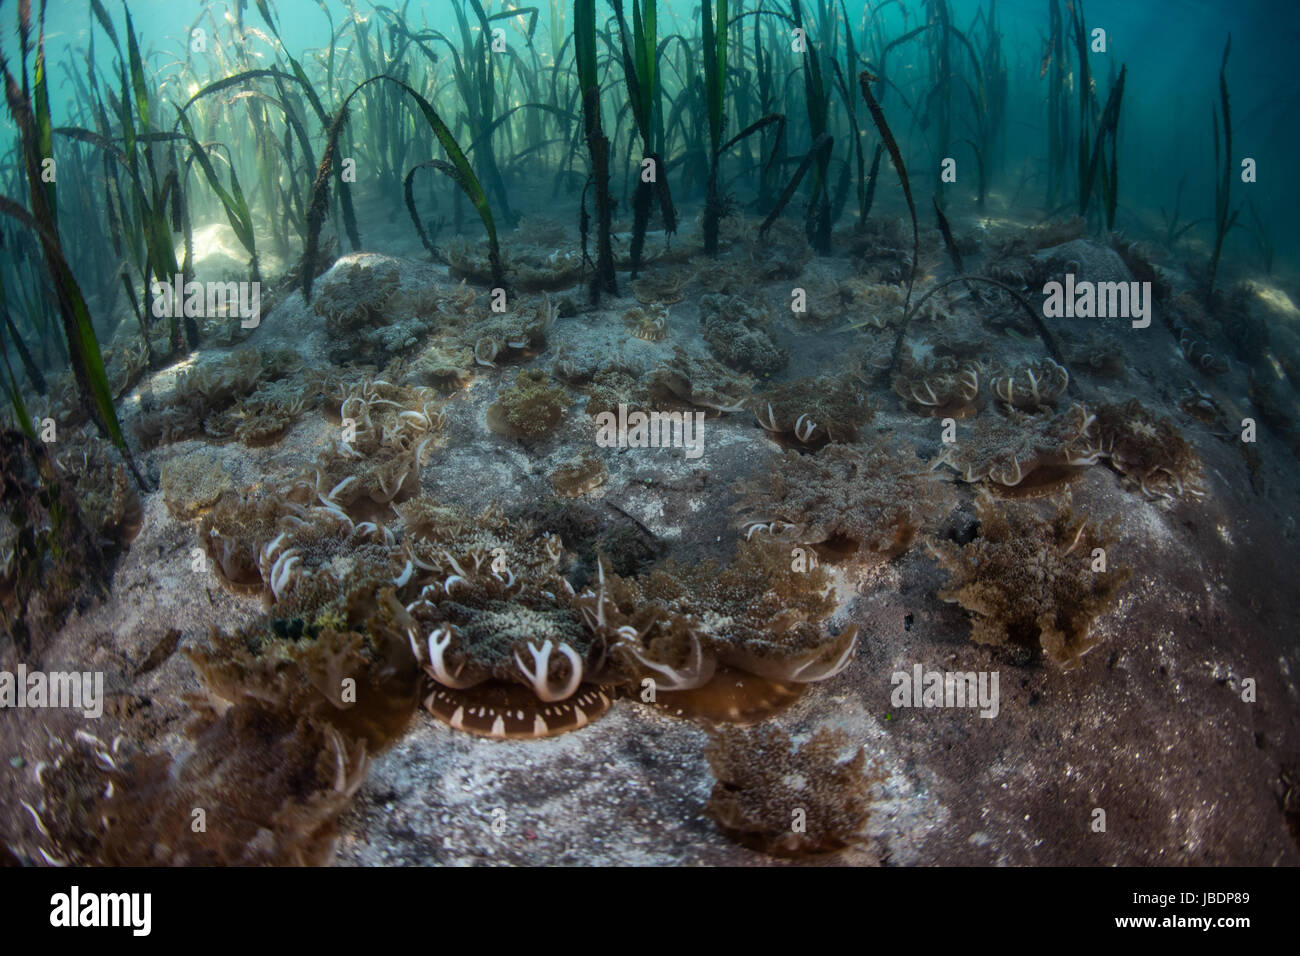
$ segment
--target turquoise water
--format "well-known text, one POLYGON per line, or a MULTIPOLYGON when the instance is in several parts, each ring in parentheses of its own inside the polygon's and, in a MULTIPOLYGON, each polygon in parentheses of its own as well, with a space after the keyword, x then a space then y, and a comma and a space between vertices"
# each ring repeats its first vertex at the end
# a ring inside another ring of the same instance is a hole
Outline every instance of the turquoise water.
MULTIPOLYGON (((1088 27, 1107 30, 1108 52, 1089 56, 1103 93, 1120 64, 1128 66, 1129 82, 1120 128, 1123 224, 1130 232, 1159 226, 1161 208, 1171 211, 1180 202, 1185 220, 1212 214, 1214 180, 1210 110, 1218 97, 1218 65, 1228 34, 1234 39, 1229 68, 1236 154, 1257 159, 1260 181, 1240 198, 1254 203, 1282 258, 1294 263, 1300 249, 1291 221, 1300 209, 1300 187, 1290 173, 1300 127, 1300 84, 1292 61, 1300 29, 1295 7, 1284 0, 1215 3, 1211 0, 1095 0, 1083 6, 1088 27)), ((1005 137, 1007 169, 1019 172, 1022 162, 1040 162, 1045 151, 1045 81, 1039 77, 1048 25, 1047 0, 1002 0, 995 6, 1009 85, 1005 137)), ((194 27, 220 30, 234 17, 229 4, 140 0, 132 8, 145 60, 154 79, 175 70, 180 41, 194 27)), ((50 101, 56 123, 70 121, 76 100, 61 63, 82 71, 92 19, 88 4, 52 0, 47 11, 48 54, 56 78, 50 101)), ((282 0, 274 5, 285 48, 306 62, 330 44, 330 22, 318 0, 282 0)), ((851 1, 844 8, 870 63, 861 25, 869 12, 890 38, 924 20, 925 4, 911 1, 881 4, 851 1)), ((450 0, 407 4, 403 9, 410 27, 457 33, 450 0)), ((549 59, 553 13, 561 36, 571 27, 569 5, 541 1, 535 41, 544 60, 549 59)), ((660 2, 661 36, 677 30, 692 36, 698 32, 698 3, 660 2)), ((337 29, 351 16, 375 22, 382 20, 370 3, 326 3, 337 29)), ((913 43, 891 53, 903 81, 924 71, 923 59, 913 43)), ((899 131, 911 163, 931 162, 934 143, 899 131)), ((965 29, 988 3, 956 0, 950 4, 954 24, 965 29)), ((101 34, 97 48, 98 69, 112 71, 112 54, 101 34)), ((238 12, 247 27, 266 31, 254 4, 238 12)), ((1227 255, 1251 254, 1255 243, 1238 235, 1227 255)), ((17 51, 13 30, 5 29, 4 48, 12 55, 17 51)), ((817 20, 818 3, 806 3, 811 20, 817 20)), ((199 62, 196 76, 216 76, 199 62)), ((269 50, 262 45, 256 59, 269 61, 269 50)), ((338 39, 340 51, 353 41, 345 34, 338 39)), ((507 22, 512 44, 521 37, 507 22)), ((507 5, 488 2, 489 14, 507 5)), ((731 8, 754 9, 753 0, 731 8)))

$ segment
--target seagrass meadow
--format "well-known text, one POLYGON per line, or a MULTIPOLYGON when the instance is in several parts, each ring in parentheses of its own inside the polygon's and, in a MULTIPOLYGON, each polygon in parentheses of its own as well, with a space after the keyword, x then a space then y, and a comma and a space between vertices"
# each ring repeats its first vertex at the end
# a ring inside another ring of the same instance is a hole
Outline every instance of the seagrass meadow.
POLYGON ((1300 23, 1287 4, 1116 0, 214 0, 0 0, 0 383, 0 862, 18 865, 1162 865, 1300 863, 1300 528, 1300 182, 1300 84, 1291 65, 1300 23))

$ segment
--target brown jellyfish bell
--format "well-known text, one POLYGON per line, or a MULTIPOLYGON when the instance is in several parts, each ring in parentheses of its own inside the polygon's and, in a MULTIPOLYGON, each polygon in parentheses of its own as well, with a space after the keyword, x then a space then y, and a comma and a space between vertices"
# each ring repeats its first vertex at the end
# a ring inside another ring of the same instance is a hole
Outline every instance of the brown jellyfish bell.
POLYGON ((720 667, 709 682, 701 687, 687 690, 658 692, 653 703, 676 716, 742 725, 751 724, 774 715, 797 701, 804 693, 805 685, 766 678, 737 669, 720 667))
POLYGON ((492 681, 464 689, 449 688, 435 682, 424 702, 425 709, 432 715, 455 729, 494 739, 540 739, 582 728, 605 714, 612 705, 611 689, 595 685, 583 685, 568 699, 549 702, 539 700, 530 688, 516 684, 492 681))
POLYGON ((854 625, 845 629, 831 645, 818 647, 798 655, 770 657, 730 647, 719 648, 719 663, 709 680, 698 687, 680 690, 662 690, 657 693, 654 703, 678 716, 722 723, 748 725, 769 718, 790 706, 802 696, 808 684, 836 676, 852 661, 858 640, 858 628, 854 625))
POLYGON ((748 724, 775 714, 799 698, 804 689, 798 684, 719 664, 713 642, 709 640, 707 648, 701 635, 679 623, 689 643, 689 650, 683 654, 679 646, 676 656, 664 650, 674 642, 671 636, 659 646, 643 646, 640 641, 644 631, 634 639, 630 633, 617 647, 640 673, 640 699, 679 717, 731 723, 748 724))
POLYGON ((1106 453, 1099 444, 1096 432, 1097 417, 1081 404, 1074 404, 1069 409, 1051 417, 1037 417, 1012 409, 1003 417, 987 417, 976 421, 971 435, 945 448, 931 463, 932 470, 943 464, 955 471, 961 480, 969 483, 982 482, 1003 497, 1014 498, 1043 497, 1057 492, 1075 480, 1106 453))
MULTIPOLYGON (((587 670, 583 657, 567 644, 547 641, 526 643, 513 655, 518 674, 525 682, 499 678, 465 660, 453 668, 448 651, 461 637, 455 626, 434 629, 427 637, 429 661, 424 667, 429 689, 422 704, 431 715, 458 730, 495 739, 538 739, 580 729, 606 713, 612 705, 612 688, 582 682, 587 670)), ((410 636, 415 651, 415 636, 410 636)))

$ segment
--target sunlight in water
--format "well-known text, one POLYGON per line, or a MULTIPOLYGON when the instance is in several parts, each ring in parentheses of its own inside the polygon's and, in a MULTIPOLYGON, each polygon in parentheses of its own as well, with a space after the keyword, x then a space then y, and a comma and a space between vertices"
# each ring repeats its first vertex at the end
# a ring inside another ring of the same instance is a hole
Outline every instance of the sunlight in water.
POLYGON ((1276 287, 1257 284, 1256 295, 1268 305, 1287 319, 1293 321, 1300 317, 1300 311, 1286 292, 1276 287))
MULTIPOLYGON (((214 223, 195 228, 193 236, 194 248, 194 260, 198 273, 205 274, 210 272, 241 271, 246 270, 248 255, 243 250, 230 226, 225 223, 214 223)), ((184 253, 183 245, 179 245, 177 249, 178 260, 184 253)))

